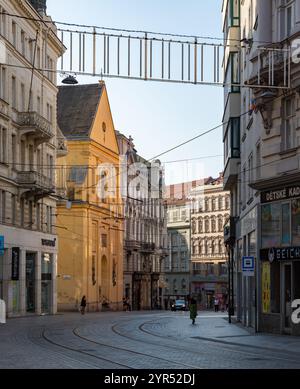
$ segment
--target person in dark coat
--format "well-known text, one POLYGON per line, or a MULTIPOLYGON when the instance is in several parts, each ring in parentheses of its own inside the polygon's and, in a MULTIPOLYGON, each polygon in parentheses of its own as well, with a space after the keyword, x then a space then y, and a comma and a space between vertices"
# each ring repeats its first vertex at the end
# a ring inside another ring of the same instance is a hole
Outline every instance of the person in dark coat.
POLYGON ((195 324, 195 320, 197 316, 197 303, 195 299, 193 298, 190 299, 189 308, 190 314, 190 318, 192 321, 193 326, 195 324))
POLYGON ((85 313, 86 306, 87 302, 86 301, 86 296, 83 296, 81 302, 80 307, 80 311, 83 316, 85 313))

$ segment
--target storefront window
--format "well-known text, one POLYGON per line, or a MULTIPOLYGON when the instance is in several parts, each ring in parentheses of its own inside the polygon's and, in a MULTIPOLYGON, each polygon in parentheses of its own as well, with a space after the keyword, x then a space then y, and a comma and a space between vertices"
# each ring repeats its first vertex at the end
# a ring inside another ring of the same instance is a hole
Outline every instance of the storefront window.
POLYGON ((280 263, 278 262, 273 262, 271 265, 271 313, 280 313, 280 263))
POLYGON ((283 246, 284 245, 290 245, 291 241, 290 224, 290 204, 288 203, 284 203, 286 204, 282 204, 282 232, 281 237, 283 246))
POLYGON ((274 204, 267 204, 262 206, 262 248, 278 247, 281 242, 281 238, 280 234, 281 230, 280 226, 281 212, 281 204, 278 203, 274 204))
POLYGON ((293 246, 300 246, 300 199, 298 199, 292 201, 292 228, 293 246))
POLYGON ((52 280, 52 255, 47 253, 42 254, 41 274, 42 278, 41 285, 41 304, 42 312, 45 313, 50 313, 51 311, 51 302, 52 280))

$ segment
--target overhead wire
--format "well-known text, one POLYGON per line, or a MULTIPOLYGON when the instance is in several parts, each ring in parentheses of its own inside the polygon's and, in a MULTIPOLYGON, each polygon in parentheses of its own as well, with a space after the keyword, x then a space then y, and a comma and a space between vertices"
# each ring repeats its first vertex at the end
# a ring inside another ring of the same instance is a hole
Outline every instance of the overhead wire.
MULTIPOLYGON (((14 14, 3 11, 1 11, 0 15, 5 15, 26 20, 40 22, 47 24, 55 24, 65 26, 83 28, 87 28, 103 30, 110 31, 131 33, 142 34, 147 34, 161 36, 166 36, 182 38, 199 39, 205 40, 226 41, 230 41, 241 42, 242 40, 236 38, 232 38, 228 37, 227 38, 221 37, 203 36, 195 34, 185 34, 166 32, 160 32, 147 30, 131 29, 111 27, 92 25, 66 22, 57 20, 47 20, 40 18, 33 18, 33 17, 14 14)), ((251 42, 256 43, 268 44, 272 44, 275 42, 263 40, 251 40, 251 42)))

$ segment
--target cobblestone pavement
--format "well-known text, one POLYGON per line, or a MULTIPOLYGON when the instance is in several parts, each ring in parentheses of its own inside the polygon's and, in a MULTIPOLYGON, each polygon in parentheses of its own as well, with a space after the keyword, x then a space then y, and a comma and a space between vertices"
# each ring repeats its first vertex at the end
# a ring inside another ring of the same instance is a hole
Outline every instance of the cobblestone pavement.
POLYGON ((72 368, 77 369, 124 369, 133 368, 158 369, 221 368, 225 369, 250 368, 255 369, 268 368, 275 369, 300 368, 300 338, 259 334, 253 335, 243 328, 234 324, 230 325, 223 314, 218 314, 202 312, 197 319, 196 326, 192 325, 187 312, 107 312, 90 314, 83 316, 74 313, 62 314, 55 316, 46 316, 11 319, 4 325, 0 325, 0 368, 45 369, 55 368, 60 369, 72 368))

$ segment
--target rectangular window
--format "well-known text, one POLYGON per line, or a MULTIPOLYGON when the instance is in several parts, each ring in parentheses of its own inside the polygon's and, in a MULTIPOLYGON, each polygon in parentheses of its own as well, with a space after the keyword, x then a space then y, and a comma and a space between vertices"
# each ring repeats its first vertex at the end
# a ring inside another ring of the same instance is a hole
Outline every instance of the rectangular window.
POLYGON ((22 29, 21 34, 21 52, 24 57, 26 56, 26 52, 25 37, 25 33, 22 29))
POLYGON ((7 129, 3 128, 0 127, 0 163, 6 163, 7 161, 7 129))
POLYGON ((247 186, 246 179, 246 164, 244 164, 242 174, 242 180, 241 184, 242 192, 242 206, 244 207, 246 203, 246 184, 247 186))
POLYGON ((41 99, 38 95, 37 97, 37 112, 40 116, 41 114, 41 99))
POLYGON ((300 246, 300 199, 297 199, 292 201, 291 205, 292 227, 292 245, 295 246, 300 246))
POLYGON ((28 211, 29 217, 28 226, 31 230, 33 226, 33 203, 34 202, 30 201, 28 203, 28 211))
POLYGON ((6 27, 7 20, 5 12, 6 12, 1 6, 0 8, 1 15, 0 20, 1 20, 0 27, 0 33, 2 36, 6 38, 7 34, 6 27))
POLYGON ((13 75, 12 80, 12 107, 15 109, 17 109, 17 92, 16 79, 13 75))
POLYGON ((247 187, 248 185, 248 199, 250 199, 252 197, 253 193, 253 191, 251 187, 250 188, 250 183, 254 182, 253 181, 253 155, 252 153, 249 157, 248 162, 248 170, 249 168, 248 175, 249 181, 247 187))
POLYGON ((12 158, 12 166, 15 170, 16 167, 17 159, 16 160, 17 154, 17 143, 16 145, 17 138, 15 134, 12 134, 11 141, 12 158))
POLYGON ((1 223, 5 224, 6 222, 6 192, 2 190, 0 192, 0 208, 1 206, 0 212, 1 210, 0 219, 1 223))
POLYGON ((21 84, 21 97, 20 95, 21 101, 21 112, 25 112, 26 110, 25 94, 25 86, 22 82, 21 84))
POLYGON ((282 223, 281 236, 281 240, 283 245, 290 245, 291 241, 291 218, 290 203, 283 203, 282 206, 282 223))
POLYGON ((295 108, 294 99, 290 98, 288 98, 283 101, 283 113, 282 134, 282 151, 291 149, 291 148, 295 147, 295 136, 294 138, 295 132, 294 126, 295 108))
POLYGON ((275 247, 279 247, 281 242, 281 203, 275 203, 273 204, 267 204, 262 206, 262 247, 265 248, 275 247))
POLYGON ((0 77, 0 98, 4 100, 6 100, 6 68, 2 67, 1 66, 0 77))
POLYGON ((256 147, 256 178, 258 181, 261 177, 261 147, 259 143, 256 147))
POLYGON ((20 223, 21 227, 24 227, 25 217, 25 202, 24 198, 21 198, 20 201, 20 223))
POLYGON ((36 55, 35 64, 38 70, 39 69, 41 68, 41 51, 39 47, 37 47, 36 55))
POLYGON ((225 166, 227 163, 228 159, 233 158, 240 158, 240 119, 238 118, 231 118, 228 125, 224 140, 224 148, 225 166))
POLYGON ((12 43, 15 48, 17 45, 17 29, 16 24, 13 20, 12 25, 12 43))
POLYGON ((41 205, 42 204, 38 203, 36 205, 36 220, 37 230, 41 230, 41 205))
POLYGON ((227 7, 225 16, 224 29, 223 27, 224 34, 224 38, 226 41, 228 34, 230 26, 231 27, 238 27, 240 24, 240 1, 238 0, 228 0, 227 5, 227 7))
POLYGON ((107 234, 101 234, 101 244, 103 248, 107 248, 107 234))
POLYGON ((11 194, 11 213, 12 217, 11 222, 13 226, 16 225, 16 196, 13 194, 11 194))

